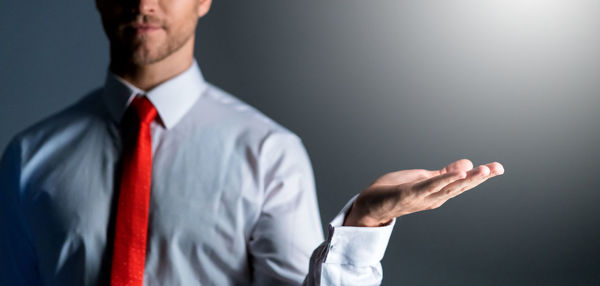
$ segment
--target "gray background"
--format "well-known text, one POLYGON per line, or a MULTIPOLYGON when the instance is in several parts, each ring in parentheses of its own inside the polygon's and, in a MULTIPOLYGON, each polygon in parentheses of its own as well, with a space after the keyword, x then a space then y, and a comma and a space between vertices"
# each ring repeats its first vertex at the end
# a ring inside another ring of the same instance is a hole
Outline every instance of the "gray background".
MULTIPOLYGON (((600 97, 600 1, 558 0, 492 0, 296 1, 214 1, 211 12, 199 22, 196 56, 207 79, 263 111, 302 137, 314 164, 323 222, 328 222, 349 198, 383 173, 406 168, 437 168, 464 156, 479 164, 496 160, 503 163, 507 173, 451 201, 438 210, 405 216, 398 221, 383 261, 385 285, 600 285, 600 228, 599 193, 600 97)), ((108 62, 108 46, 92 1, 6 1, 0 5, 0 145, 1 149, 16 132, 71 103, 103 82, 108 62)))

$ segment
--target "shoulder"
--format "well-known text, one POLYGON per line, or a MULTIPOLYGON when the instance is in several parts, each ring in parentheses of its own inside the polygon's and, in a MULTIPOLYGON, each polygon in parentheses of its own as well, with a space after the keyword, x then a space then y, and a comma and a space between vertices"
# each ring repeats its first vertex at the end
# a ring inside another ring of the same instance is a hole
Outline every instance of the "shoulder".
POLYGON ((192 108, 181 125, 176 127, 182 128, 178 132, 184 138, 188 139, 193 136, 192 142, 202 142, 202 144, 219 144, 214 150, 225 150, 223 154, 235 154, 240 158, 258 163, 269 161, 275 162, 280 158, 287 157, 292 158, 296 156, 307 157, 307 153, 301 138, 295 133, 274 120, 259 110, 219 87, 209 84, 192 108))
POLYGON ((241 124, 246 125, 251 125, 257 128, 261 128, 268 129, 274 132, 291 133, 291 131, 252 106, 243 101, 234 95, 218 87, 209 84, 205 96, 206 100, 211 101, 213 105, 219 109, 224 115, 241 124))
POLYGON ((211 126, 229 134, 243 134, 264 139, 270 136, 285 137, 294 138, 291 140, 300 140, 300 138, 293 132, 254 107, 228 92, 211 84, 207 84, 207 87, 203 94, 195 105, 193 110, 194 122, 196 124, 200 122, 211 126))
POLYGON ((51 141, 56 142, 63 142, 68 145, 69 140, 80 136, 90 129, 90 124, 99 123, 106 115, 102 105, 100 94, 103 90, 99 88, 88 93, 72 104, 38 121, 19 132, 13 136, 7 148, 17 148, 24 152, 24 156, 37 150, 51 141))

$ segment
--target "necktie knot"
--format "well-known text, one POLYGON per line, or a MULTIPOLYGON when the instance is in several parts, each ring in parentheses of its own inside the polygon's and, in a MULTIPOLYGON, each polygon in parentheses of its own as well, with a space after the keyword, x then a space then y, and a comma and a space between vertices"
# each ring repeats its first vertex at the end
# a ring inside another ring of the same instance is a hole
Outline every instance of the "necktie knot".
POLYGON ((131 108, 133 108, 138 118, 142 124, 150 124, 156 118, 157 114, 156 108, 153 105, 145 96, 136 96, 133 100, 131 104, 131 108))

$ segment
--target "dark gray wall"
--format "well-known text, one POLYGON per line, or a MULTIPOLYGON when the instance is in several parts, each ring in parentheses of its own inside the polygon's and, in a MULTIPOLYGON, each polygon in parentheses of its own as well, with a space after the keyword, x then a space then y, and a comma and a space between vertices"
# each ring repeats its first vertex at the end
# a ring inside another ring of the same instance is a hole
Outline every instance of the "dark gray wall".
MULTIPOLYGON (((207 79, 243 99, 302 136, 314 164, 322 216, 326 224, 351 195, 361 190, 379 175, 394 170, 410 168, 436 168, 464 156, 479 164, 494 160, 504 163, 506 174, 451 201, 438 210, 405 216, 398 221, 384 260, 384 285, 600 285, 600 180, 598 176, 600 136, 600 1, 558 0, 472 0, 432 1, 428 0, 358 1, 215 1, 210 14, 200 21, 196 55, 207 79)), ((4 146, 16 132, 67 105, 103 82, 108 60, 107 43, 92 1, 24 1, 3 0, 0 11, 0 148, 4 146)))

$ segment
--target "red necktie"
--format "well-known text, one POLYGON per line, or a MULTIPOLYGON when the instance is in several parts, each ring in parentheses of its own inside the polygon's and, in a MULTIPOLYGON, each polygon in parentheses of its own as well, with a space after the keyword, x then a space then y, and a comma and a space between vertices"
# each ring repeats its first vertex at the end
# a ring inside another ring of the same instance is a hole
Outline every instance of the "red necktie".
POLYGON ((150 124, 155 118, 157 113, 155 108, 146 97, 136 97, 124 115, 122 123, 130 127, 125 135, 123 153, 122 174, 120 184, 120 191, 118 200, 111 274, 111 286, 130 285, 141 286, 143 282, 148 224, 150 191, 152 167, 152 145, 150 129, 150 124))

